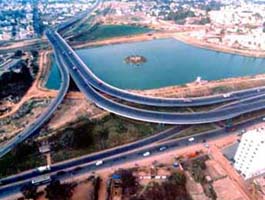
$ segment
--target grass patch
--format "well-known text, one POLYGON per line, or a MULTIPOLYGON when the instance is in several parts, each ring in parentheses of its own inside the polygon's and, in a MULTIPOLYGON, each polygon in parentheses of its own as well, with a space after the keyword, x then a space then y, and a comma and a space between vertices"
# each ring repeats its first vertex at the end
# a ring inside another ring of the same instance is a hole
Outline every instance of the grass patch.
POLYGON ((169 126, 160 126, 156 124, 138 122, 118 117, 114 115, 106 116, 103 120, 96 122, 92 122, 87 119, 82 119, 75 123, 71 124, 64 128, 58 131, 55 136, 53 136, 49 139, 52 145, 53 153, 53 161, 57 162, 94 152, 106 149, 128 143, 151 135, 159 131, 169 128, 169 126))
POLYGON ((219 86, 212 88, 212 90, 213 94, 217 94, 229 92, 233 89, 232 88, 227 86, 219 86))
POLYGON ((178 138, 190 136, 200 133, 201 133, 209 131, 217 129, 215 128, 217 127, 213 124, 203 124, 199 125, 194 125, 187 129, 183 129, 185 130, 181 131, 182 132, 173 138, 178 138))
POLYGON ((124 36, 134 35, 139 34, 146 33, 150 31, 150 29, 143 27, 128 25, 99 25, 95 27, 94 27, 88 32, 89 31, 84 31, 83 34, 79 34, 78 37, 74 37, 71 41, 81 42, 82 41, 90 41, 101 40, 115 37, 124 36))

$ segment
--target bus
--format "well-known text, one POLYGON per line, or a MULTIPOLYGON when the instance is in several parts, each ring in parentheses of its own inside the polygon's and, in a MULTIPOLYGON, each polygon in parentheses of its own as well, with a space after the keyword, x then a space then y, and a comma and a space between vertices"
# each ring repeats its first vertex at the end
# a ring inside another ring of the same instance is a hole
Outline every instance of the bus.
POLYGON ((46 183, 49 183, 51 181, 51 177, 48 175, 43 175, 45 176, 40 176, 35 178, 31 180, 31 183, 34 185, 38 185, 46 183))

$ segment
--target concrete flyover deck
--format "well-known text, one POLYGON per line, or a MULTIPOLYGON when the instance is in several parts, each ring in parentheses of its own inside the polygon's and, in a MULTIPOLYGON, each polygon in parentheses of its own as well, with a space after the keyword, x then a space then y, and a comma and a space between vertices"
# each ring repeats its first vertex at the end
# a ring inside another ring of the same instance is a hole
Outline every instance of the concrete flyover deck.
MULTIPOLYGON (((244 98, 251 98, 252 102, 246 101, 238 104, 234 104, 217 110, 213 110, 205 112, 191 113, 181 113, 159 112, 141 109, 119 103, 105 97, 101 93, 106 93, 116 98, 130 101, 131 102, 143 104, 148 105, 159 106, 164 105, 164 101, 176 106, 177 100, 167 99, 151 98, 133 94, 128 92, 111 86, 98 79, 88 67, 87 67, 73 50, 60 35, 58 32, 51 30, 46 33, 48 38, 56 47, 63 50, 59 52, 59 57, 64 60, 73 79, 81 91, 85 94, 87 98, 93 102, 99 107, 112 113, 132 119, 149 122, 168 124, 199 124, 210 123, 230 119, 246 113, 256 111, 261 109, 265 109, 264 99, 265 95, 263 92, 264 88, 243 91, 239 94, 244 96, 244 98), (252 98, 253 94, 257 95, 256 100, 252 98)), ((205 101, 208 102, 216 101, 216 98, 220 100, 226 100, 230 98, 216 96, 216 97, 201 98, 205 101)), ((187 106, 192 102, 187 102, 187 106)), ((198 98, 198 102, 202 99, 198 98)))

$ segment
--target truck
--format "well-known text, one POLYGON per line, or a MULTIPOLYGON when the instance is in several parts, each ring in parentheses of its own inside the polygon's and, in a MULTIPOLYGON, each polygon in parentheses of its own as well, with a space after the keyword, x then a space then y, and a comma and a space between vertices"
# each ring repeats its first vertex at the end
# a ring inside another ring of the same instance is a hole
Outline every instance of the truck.
POLYGON ((50 165, 45 165, 47 166, 41 166, 37 168, 37 171, 41 173, 48 171, 50 171, 51 167, 50 169, 50 165))

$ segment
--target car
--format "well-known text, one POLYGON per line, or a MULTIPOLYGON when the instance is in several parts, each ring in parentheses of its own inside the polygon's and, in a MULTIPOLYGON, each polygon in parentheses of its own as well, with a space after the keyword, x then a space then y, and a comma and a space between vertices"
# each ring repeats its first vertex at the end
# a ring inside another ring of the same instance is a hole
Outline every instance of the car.
POLYGON ((104 163, 102 162, 104 161, 100 160, 96 162, 95 165, 98 166, 102 165, 104 163))
POLYGON ((265 117, 264 118, 263 116, 262 121, 265 121, 265 117))
POLYGON ((169 147, 165 146, 161 146, 159 149, 159 151, 164 151, 169 147))
POLYGON ((231 93, 226 93, 228 94, 223 94, 223 97, 226 98, 230 97, 231 95, 231 93))
POLYGON ((206 143, 203 145, 207 148, 209 148, 209 145, 206 143))
POLYGON ((143 152, 143 157, 146 157, 151 155, 152 154, 148 151, 144 153, 143 152))
POLYGON ((48 171, 50 171, 51 167, 50 169, 50 165, 45 165, 47 166, 41 166, 37 168, 37 171, 41 173, 48 171))
POLYGON ((193 142, 195 140, 194 137, 192 137, 188 139, 189 142, 193 142))
POLYGON ((75 66, 73 66, 73 70, 77 70, 77 67, 75 66))

